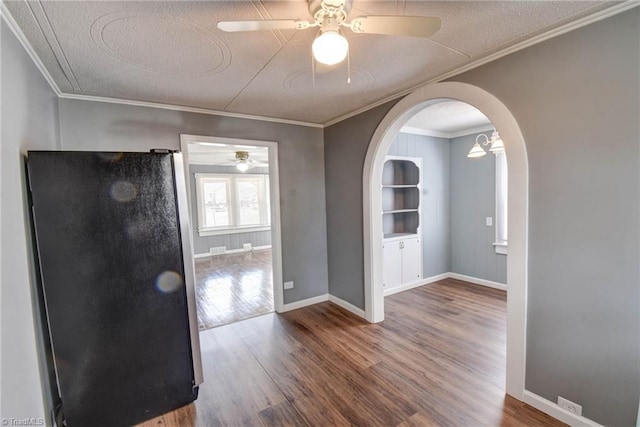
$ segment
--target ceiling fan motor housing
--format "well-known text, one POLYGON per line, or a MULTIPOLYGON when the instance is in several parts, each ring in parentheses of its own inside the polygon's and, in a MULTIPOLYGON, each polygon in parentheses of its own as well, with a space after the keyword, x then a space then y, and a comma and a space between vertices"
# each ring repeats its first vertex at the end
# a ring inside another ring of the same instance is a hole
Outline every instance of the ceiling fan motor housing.
POLYGON ((324 30, 324 24, 327 20, 327 18, 332 18, 332 20, 336 22, 334 30, 338 27, 345 21, 347 16, 351 9, 352 0, 309 0, 309 10, 314 19, 314 22, 320 26, 324 30))

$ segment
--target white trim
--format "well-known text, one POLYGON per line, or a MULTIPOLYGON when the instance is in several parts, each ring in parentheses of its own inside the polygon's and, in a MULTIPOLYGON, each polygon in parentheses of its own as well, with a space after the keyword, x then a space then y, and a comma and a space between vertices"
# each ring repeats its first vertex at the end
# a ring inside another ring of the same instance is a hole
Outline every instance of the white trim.
POLYGON ((55 81, 42 62, 36 52, 7 8, 4 2, 0 1, 0 16, 5 22, 9 28, 16 37, 47 82, 59 98, 62 94, 62 93, 55 81))
MULTIPOLYGON (((283 312, 284 308, 284 298, 282 258, 281 218, 280 209, 280 194, 279 175, 278 152, 278 143, 271 141, 265 141, 204 136, 181 134, 180 139, 181 148, 185 165, 185 173, 188 174, 188 145, 202 142, 206 142, 218 144, 263 146, 268 148, 269 177, 271 220, 272 271, 273 277, 274 307, 277 313, 283 312)), ((187 179, 188 196, 190 197, 191 193, 190 184, 190 179, 187 179)), ((189 208, 191 209, 192 203, 189 199, 189 208)), ((192 221, 194 212, 190 212, 192 221)))
POLYGON ((192 351, 192 360, 195 384, 198 385, 204 382, 198 324, 196 299, 195 280, 195 269, 193 255, 192 227, 190 222, 188 205, 187 190, 186 184, 184 180, 186 176, 183 170, 184 164, 181 153, 173 153, 172 158, 177 201, 180 232, 182 244, 186 299, 187 301, 190 336, 192 351))
POLYGON ((403 126, 399 132, 410 134, 426 136, 441 138, 450 139, 450 132, 433 131, 433 130, 410 126, 403 126))
POLYGON ((287 304, 284 304, 280 312, 281 313, 290 311, 309 306, 328 301, 329 299, 329 294, 324 294, 318 296, 302 300, 287 304))
POLYGON ((482 89, 469 84, 456 82, 444 82, 422 86, 395 104, 380 123, 369 144, 363 169, 363 213, 365 310, 367 321, 380 323, 384 318, 384 299, 382 285, 382 219, 379 213, 382 209, 380 186, 384 157, 395 136, 410 117, 436 100, 445 99, 456 99, 474 106, 484 113, 501 134, 509 160, 509 194, 508 201, 509 223, 509 249, 510 255, 507 259, 507 281, 509 289, 507 296, 507 343, 506 392, 521 401, 524 388, 526 353, 526 333, 528 238, 528 163, 524 138, 516 120, 504 104, 496 97, 482 89))
POLYGON ((496 254, 507 255, 508 255, 508 245, 507 243, 495 242, 494 244, 493 242, 494 249, 496 254))
POLYGON ((456 279, 483 286, 501 290, 507 291, 507 285, 502 283, 491 281, 470 276, 450 272, 448 274, 448 278, 456 279))
POLYGON ((449 139, 457 138, 463 136, 475 134, 477 133, 493 131, 494 128, 492 124, 484 124, 486 125, 477 126, 475 127, 452 132, 436 131, 431 130, 417 127, 409 126, 403 126, 399 132, 405 133, 419 135, 449 139))
POLYGON ((494 129, 493 125, 491 123, 483 125, 472 128, 464 129, 459 131, 451 132, 449 138, 451 139, 460 137, 470 135, 476 134, 484 132, 492 132, 494 129))
POLYGON ((585 417, 576 415, 562 408, 550 401, 527 390, 525 390, 523 394, 523 401, 529 405, 573 427, 603 427, 603 426, 585 417))
POLYGON ((418 287, 432 283, 449 278, 451 273, 444 273, 438 275, 423 279, 417 281, 386 289, 385 288, 383 293, 385 297, 391 295, 398 293, 418 287))
POLYGON ((273 248, 271 245, 264 245, 260 246, 253 247, 249 250, 245 250, 244 248, 235 249, 231 250, 227 250, 223 253, 216 254, 208 253, 194 254, 194 258, 202 258, 218 256, 237 253, 246 252, 252 252, 266 250, 273 248))
POLYGON ((365 319, 365 312, 361 309, 352 304, 333 295, 329 294, 328 299, 329 301, 350 312, 363 319, 365 319))
POLYGON ((585 17, 558 27, 491 54, 439 75, 405 90, 397 92, 367 106, 358 109, 346 114, 327 121, 323 125, 327 127, 360 114, 381 105, 409 94, 426 85, 442 81, 450 78, 531 46, 580 28, 593 23, 600 21, 640 5, 639 1, 624 1, 606 9, 585 17))
POLYGON ((241 227, 218 229, 198 229, 199 236, 203 237, 210 236, 229 235, 247 233, 260 232, 264 231, 268 231, 272 228, 269 226, 253 226, 249 227, 241 227))
POLYGON ((118 104, 163 109, 177 111, 220 116, 261 121, 294 125, 318 128, 323 128, 323 124, 293 120, 230 112, 207 109, 160 103, 144 101, 129 100, 125 99, 74 94, 62 93, 58 96, 63 99, 68 99, 118 104))

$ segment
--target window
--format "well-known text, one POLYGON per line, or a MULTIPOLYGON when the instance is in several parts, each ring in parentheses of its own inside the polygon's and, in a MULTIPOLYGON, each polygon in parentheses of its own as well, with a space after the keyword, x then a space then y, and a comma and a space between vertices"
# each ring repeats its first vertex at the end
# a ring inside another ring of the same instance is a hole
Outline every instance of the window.
POLYGON ((497 254, 507 254, 507 243, 508 237, 507 233, 508 227, 508 220, 507 216, 508 208, 508 174, 506 154, 504 151, 497 154, 496 159, 496 239, 494 245, 497 254))
POLYGON ((198 211, 198 231, 201 236, 239 232, 256 231, 260 229, 268 229, 270 225, 269 181, 268 175, 258 174, 235 175, 195 173, 198 211))

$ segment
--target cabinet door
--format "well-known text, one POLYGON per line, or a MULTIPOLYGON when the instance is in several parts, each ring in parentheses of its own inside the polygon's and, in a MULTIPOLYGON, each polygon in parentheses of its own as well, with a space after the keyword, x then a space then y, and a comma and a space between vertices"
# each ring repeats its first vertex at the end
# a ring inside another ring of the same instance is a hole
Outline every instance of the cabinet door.
POLYGON ((412 239, 407 239, 402 241, 403 245, 402 252, 402 283, 409 283, 417 281, 422 278, 421 263, 421 248, 419 238, 414 238, 412 239))
POLYGON ((387 289, 402 284, 402 260, 401 241, 393 241, 383 243, 383 288, 387 289))

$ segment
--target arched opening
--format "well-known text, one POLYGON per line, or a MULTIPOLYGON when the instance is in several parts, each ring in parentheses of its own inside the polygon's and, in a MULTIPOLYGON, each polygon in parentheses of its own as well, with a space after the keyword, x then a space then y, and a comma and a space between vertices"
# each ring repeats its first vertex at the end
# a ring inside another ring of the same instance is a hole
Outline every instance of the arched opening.
POLYGON ((383 231, 382 218, 378 213, 382 211, 382 199, 379 187, 382 178, 384 158, 395 136, 408 119, 437 99, 447 98, 458 100, 472 105, 487 116, 499 132, 503 139, 509 164, 508 179, 509 255, 507 261, 507 342, 506 393, 522 401, 524 388, 526 312, 528 213, 528 164, 524 139, 515 119, 508 109, 496 97, 480 88, 464 83, 446 82, 422 86, 401 100, 387 114, 375 131, 368 149, 363 170, 363 205, 365 284, 365 315, 369 322, 381 322, 384 318, 384 301, 382 285, 382 247, 383 231))

